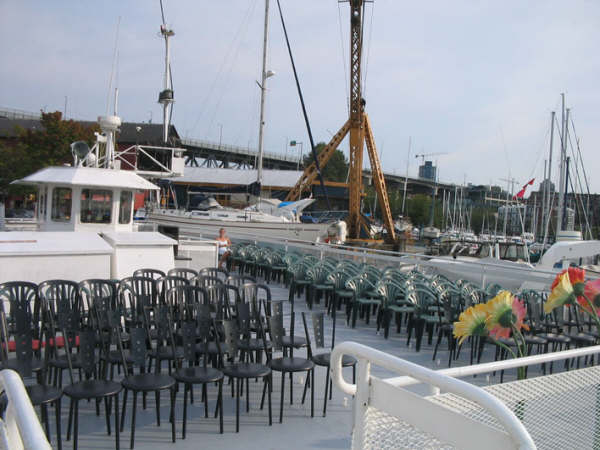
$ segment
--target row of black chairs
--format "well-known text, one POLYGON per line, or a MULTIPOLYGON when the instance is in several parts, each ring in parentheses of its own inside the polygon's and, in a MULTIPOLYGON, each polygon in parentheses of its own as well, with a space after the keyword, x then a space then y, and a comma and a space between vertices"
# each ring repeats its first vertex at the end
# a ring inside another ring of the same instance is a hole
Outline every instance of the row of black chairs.
MULTIPOLYGON (((74 435, 73 446, 77 448, 79 401, 95 400, 97 415, 104 401, 107 429, 111 435, 110 416, 114 402, 115 442, 119 448, 119 431, 123 430, 129 391, 133 396, 130 447, 134 445, 136 411, 139 392, 145 408, 148 393, 155 392, 157 423, 160 424, 160 392, 169 391, 171 401, 170 418, 173 442, 175 438, 175 399, 180 383, 184 386, 184 416, 182 436, 186 433, 188 396, 193 400, 193 385, 202 385, 202 396, 208 417, 208 386, 213 383, 219 385, 215 415, 220 417, 220 431, 223 432, 223 379, 228 378, 237 394, 236 431, 239 431, 239 400, 246 390, 246 409, 249 409, 249 379, 262 377, 264 384, 261 407, 268 396, 270 424, 272 371, 282 373, 280 417, 282 422, 285 376, 302 371, 307 374, 302 402, 311 386, 311 416, 314 408, 314 366, 329 366, 329 354, 313 352, 304 314, 303 319, 305 335, 303 342, 295 341, 294 331, 295 315, 291 314, 289 336, 284 333, 282 303, 272 301, 269 288, 243 279, 236 285, 224 283, 230 277, 217 277, 206 287, 199 286, 200 275, 192 285, 190 279, 173 275, 155 276, 147 271, 117 282, 109 280, 87 280, 79 283, 63 280, 52 280, 37 285, 24 282, 0 284, 2 367, 15 369, 25 377, 36 374, 37 383, 27 387, 33 404, 41 407, 42 420, 49 438, 48 405, 55 405, 57 444, 61 449, 60 407, 63 394, 71 400, 67 439, 74 435), (294 357, 294 349, 307 348, 306 358, 294 357), (70 384, 63 387, 62 373, 68 369, 70 384), (114 379, 115 367, 125 375, 119 383, 114 379), (123 403, 119 419, 119 395, 123 391, 123 403), (169 374, 160 371, 166 360, 169 374), (283 351, 282 356, 274 358, 273 351, 283 351), (267 363, 262 363, 262 354, 267 356, 267 363)), ((316 348, 324 347, 323 314, 312 317, 316 348)), ((324 415, 330 382, 327 373, 324 415)), ((346 361, 346 365, 354 367, 356 361, 346 361)), ((290 402, 294 395, 290 381, 290 402)))

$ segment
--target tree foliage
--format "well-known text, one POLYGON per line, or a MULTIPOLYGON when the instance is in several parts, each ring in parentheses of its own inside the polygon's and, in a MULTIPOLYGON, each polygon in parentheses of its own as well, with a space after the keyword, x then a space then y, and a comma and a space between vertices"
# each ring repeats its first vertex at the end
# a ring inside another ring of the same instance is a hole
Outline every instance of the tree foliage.
MULTIPOLYGON (((338 149, 336 149, 325 167, 321 167, 322 175, 323 173, 324 180, 328 181, 345 182, 347 177, 348 169, 348 162, 343 152, 338 149)), ((303 165, 306 169, 314 160, 313 154, 310 150, 307 156, 306 154, 303 159, 303 165)), ((315 145, 316 154, 320 154, 326 146, 326 144, 322 142, 315 145)))
POLYGON ((64 121, 59 111, 50 113, 42 113, 40 129, 18 129, 19 136, 15 145, 4 144, 0 149, 0 194, 5 194, 9 191, 14 192, 23 192, 24 189, 9 185, 13 180, 22 178, 44 167, 51 166, 60 166, 73 161, 69 144, 79 140, 85 141, 91 146, 94 139, 94 132, 98 127, 86 127, 79 123, 72 120, 64 121))

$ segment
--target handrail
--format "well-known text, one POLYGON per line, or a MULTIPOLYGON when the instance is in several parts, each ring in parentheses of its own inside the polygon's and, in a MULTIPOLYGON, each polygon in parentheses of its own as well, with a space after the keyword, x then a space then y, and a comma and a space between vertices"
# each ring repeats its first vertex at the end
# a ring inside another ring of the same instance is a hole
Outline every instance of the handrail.
POLYGON ((10 449, 15 450, 25 449, 30 450, 50 450, 51 448, 30 400, 22 380, 18 373, 10 369, 0 370, 0 387, 9 399, 3 420, 4 427, 0 430, 1 441, 10 449))
MULTIPOLYGON (((439 389, 459 395, 480 405, 498 421, 515 442, 519 449, 536 449, 535 444, 522 423, 509 408, 496 397, 477 386, 448 376, 389 354, 355 342, 343 342, 334 348, 331 355, 331 365, 332 379, 341 390, 349 395, 357 395, 357 385, 347 383, 342 377, 342 359, 344 355, 351 355, 358 359, 359 366, 365 367, 373 363, 386 369, 406 375, 439 389)), ((364 386, 370 385, 370 370, 368 369, 364 372, 367 379, 362 380, 359 374, 357 382, 364 386)))

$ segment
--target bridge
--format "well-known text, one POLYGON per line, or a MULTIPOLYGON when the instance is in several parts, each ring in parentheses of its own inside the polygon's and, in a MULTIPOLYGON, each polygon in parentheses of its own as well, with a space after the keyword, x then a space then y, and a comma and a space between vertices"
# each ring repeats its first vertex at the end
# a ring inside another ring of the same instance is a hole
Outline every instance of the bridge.
MULTIPOLYGON (((237 168, 242 169, 255 168, 258 155, 258 151, 252 148, 212 142, 203 140, 188 138, 182 138, 179 143, 182 147, 187 149, 186 156, 187 156, 186 165, 194 167, 221 168, 237 168)), ((269 169, 297 170, 300 165, 300 157, 297 155, 287 155, 279 153, 265 151, 263 155, 263 167, 269 169)))

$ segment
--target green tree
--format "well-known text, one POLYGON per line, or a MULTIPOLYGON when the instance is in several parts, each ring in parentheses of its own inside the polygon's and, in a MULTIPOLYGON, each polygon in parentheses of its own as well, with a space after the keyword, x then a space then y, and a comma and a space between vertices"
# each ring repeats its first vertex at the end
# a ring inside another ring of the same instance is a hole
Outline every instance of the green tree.
POLYGON ((22 178, 44 167, 60 165, 67 163, 72 163, 73 159, 70 148, 70 143, 80 140, 86 141, 91 147, 97 127, 86 127, 79 123, 72 120, 64 121, 59 111, 50 113, 42 113, 40 129, 19 129, 19 136, 16 146, 4 145, 0 150, 0 194, 24 192, 26 188, 9 185, 13 180, 22 178))
MULTIPOLYGON (((345 182, 347 178, 348 168, 348 162, 343 152, 338 149, 336 149, 331 157, 325 167, 321 167, 324 180, 328 181, 345 182)), ((303 159, 303 165, 306 169, 314 160, 312 152, 310 150, 307 156, 306 154, 303 159)), ((323 141, 315 146, 316 153, 320 154, 326 146, 326 145, 323 141)))

